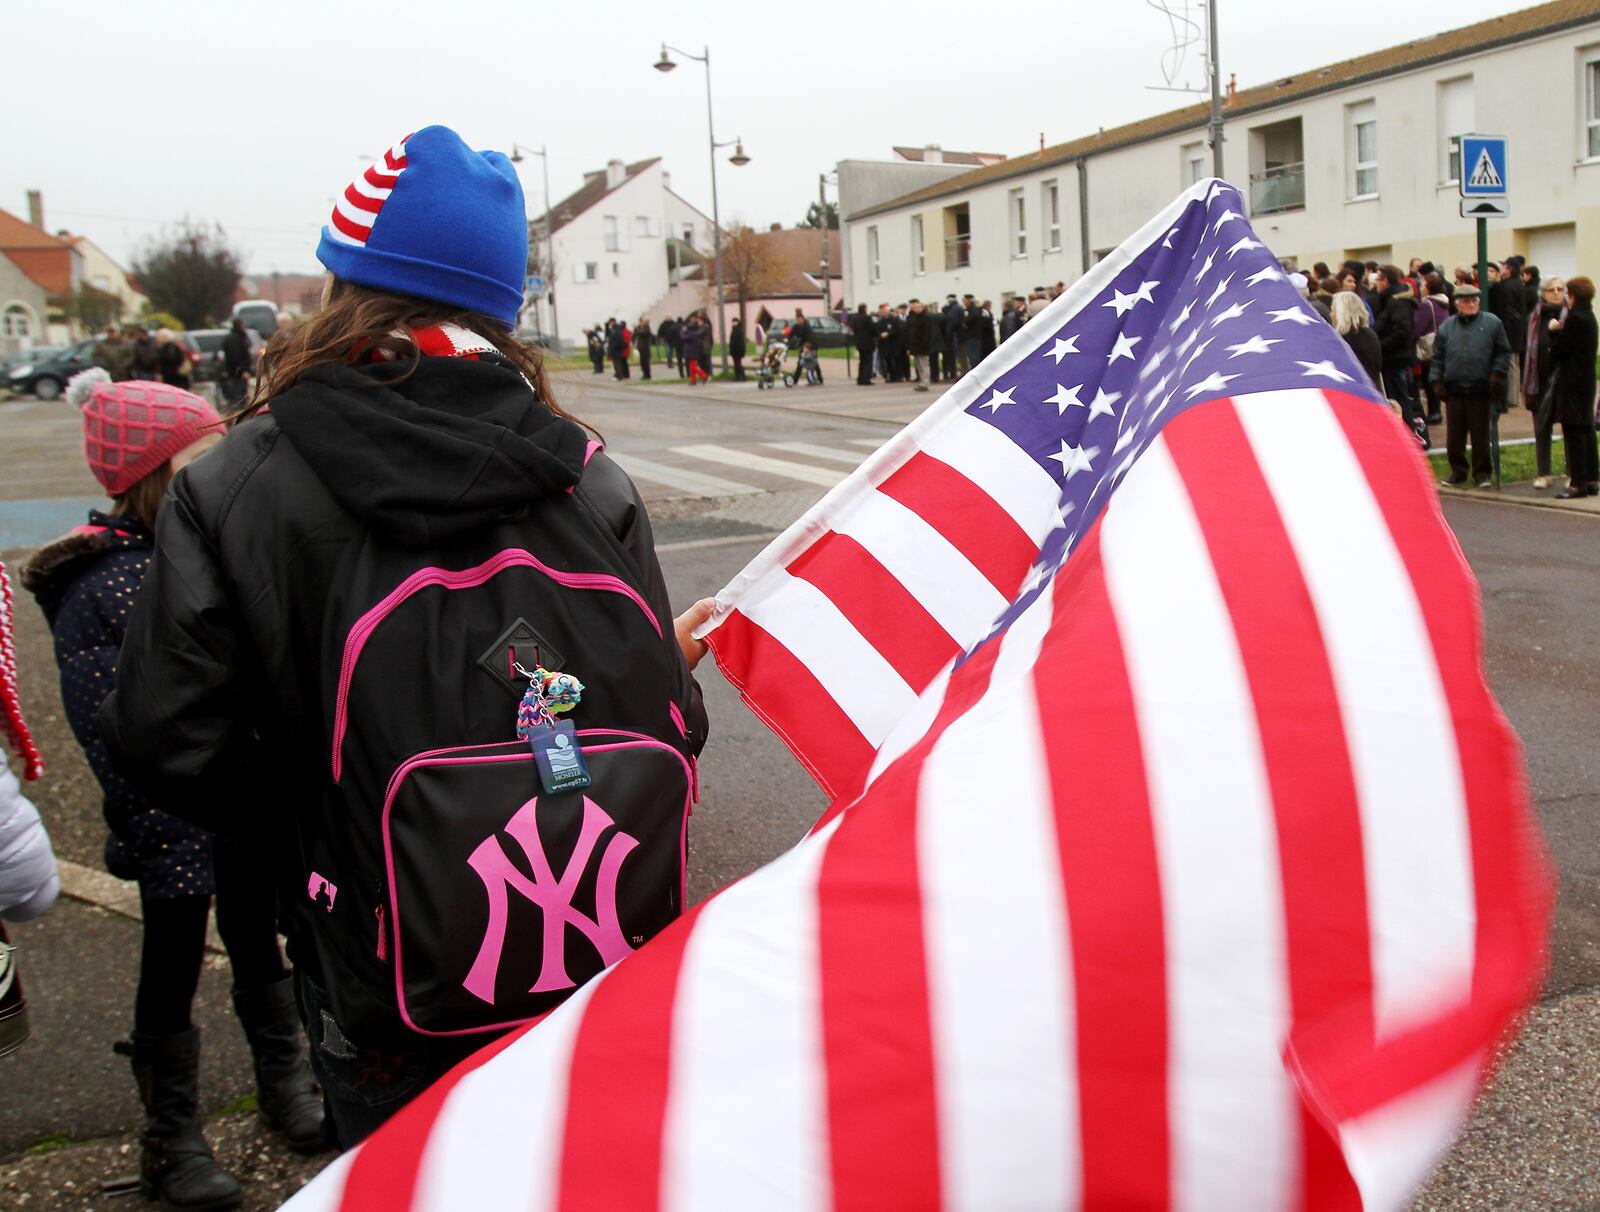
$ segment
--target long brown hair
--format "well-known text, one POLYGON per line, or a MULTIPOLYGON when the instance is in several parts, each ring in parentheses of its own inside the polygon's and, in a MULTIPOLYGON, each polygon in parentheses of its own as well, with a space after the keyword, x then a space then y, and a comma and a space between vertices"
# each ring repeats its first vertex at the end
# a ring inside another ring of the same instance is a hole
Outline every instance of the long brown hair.
POLYGON ((157 518, 168 487, 173 477, 172 463, 169 459, 158 468, 143 477, 120 495, 112 498, 112 514, 135 518, 151 531, 155 530, 157 518))
POLYGON ((399 378, 384 381, 390 384, 405 380, 421 361, 418 349, 410 334, 412 330, 448 324, 468 329, 494 345, 530 382, 553 413, 595 430, 557 405, 544 368, 542 351, 517 340, 492 318, 449 305, 383 291, 333 279, 322 309, 276 332, 263 351, 254 392, 245 407, 227 418, 235 424, 256 414, 296 383, 311 367, 326 364, 358 365, 384 353, 411 364, 399 378))

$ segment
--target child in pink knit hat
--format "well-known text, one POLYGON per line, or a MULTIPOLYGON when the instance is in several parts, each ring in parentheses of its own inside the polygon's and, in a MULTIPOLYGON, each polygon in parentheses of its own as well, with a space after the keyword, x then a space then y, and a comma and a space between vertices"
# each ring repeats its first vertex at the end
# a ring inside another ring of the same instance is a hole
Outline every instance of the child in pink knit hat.
POLYGON ((199 1033, 191 1021, 191 1006, 203 961, 207 917, 215 895, 219 929, 233 969, 235 1007, 254 1054, 260 1113, 299 1149, 323 1146, 323 1112, 305 1064, 298 1018, 277 938, 275 889, 250 857, 148 800, 128 782, 107 751, 97 715, 115 684, 117 659, 150 561, 164 496, 175 475, 222 437, 222 422, 206 400, 174 386, 139 380, 115 382, 98 369, 73 378, 66 396, 83 411, 85 459, 113 501, 109 512, 91 511, 87 524, 40 550, 23 570, 22 583, 37 598, 52 630, 65 712, 104 793, 103 808, 110 830, 105 862, 113 875, 137 881, 143 913, 143 943, 130 1044, 118 1046, 130 1056, 147 1115, 141 1158, 141 1190, 167 1208, 235 1207, 242 1188, 215 1160, 202 1134, 198 1114, 199 1033))

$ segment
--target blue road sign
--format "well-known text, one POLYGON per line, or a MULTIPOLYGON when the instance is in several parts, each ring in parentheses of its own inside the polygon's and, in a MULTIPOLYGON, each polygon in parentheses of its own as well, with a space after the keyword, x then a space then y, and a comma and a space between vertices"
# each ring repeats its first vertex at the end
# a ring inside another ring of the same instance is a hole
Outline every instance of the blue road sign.
POLYGON ((537 275, 528 275, 525 280, 525 290, 530 296, 537 297, 542 297, 544 290, 544 281, 542 277, 537 275))
POLYGON ((1460 137, 1461 150, 1460 191, 1463 197, 1486 196, 1501 196, 1507 194, 1507 141, 1504 137, 1471 135, 1460 137))

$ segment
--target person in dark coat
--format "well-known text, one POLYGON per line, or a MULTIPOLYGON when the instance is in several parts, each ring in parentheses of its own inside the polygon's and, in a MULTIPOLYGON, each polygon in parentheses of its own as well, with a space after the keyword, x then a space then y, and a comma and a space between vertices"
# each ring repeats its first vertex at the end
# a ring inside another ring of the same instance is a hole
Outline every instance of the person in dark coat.
MULTIPOLYGON (((969 294, 964 297, 961 322, 961 337, 959 369, 964 375, 982 360, 984 343, 985 313, 973 295, 969 294)), ((990 324, 990 335, 988 339, 992 343, 992 324, 990 324)))
POLYGON ((1382 354, 1380 340, 1369 323, 1366 309, 1354 292, 1335 293, 1330 304, 1331 322, 1350 347, 1357 360, 1366 372, 1375 390, 1382 392, 1382 354))
POLYGON ((113 381, 122 381, 136 377, 132 371, 134 355, 133 346, 117 328, 109 328, 101 340, 96 343, 93 354, 93 364, 107 371, 113 381))
POLYGON ((905 324, 905 348, 913 364, 916 382, 914 390, 920 392, 929 390, 931 375, 930 359, 934 344, 934 317, 920 300, 914 298, 910 301, 908 314, 905 324))
POLYGON ((324 1148, 324 1114, 306 1068, 292 982, 278 947, 275 887, 254 857, 165 812, 130 783, 114 759, 98 721, 98 712, 115 685, 118 654, 133 617, 137 590, 150 564, 158 512, 172 477, 221 437, 221 422, 208 403, 188 392, 114 383, 92 370, 71 381, 67 398, 83 411, 85 454, 113 503, 111 512, 90 511, 87 524, 40 550, 23 570, 22 583, 36 598, 51 629, 65 714, 103 793, 103 812, 111 833, 105 849, 106 866, 115 877, 137 881, 142 914, 142 947, 129 1054, 146 1112, 140 1163, 142 1189, 169 1208, 231 1208, 242 1188, 214 1159, 200 1129, 198 1098, 200 1034, 190 1015, 204 956, 207 920, 215 894, 218 926, 232 967, 235 1007, 253 1051, 261 1112, 299 1150, 324 1148), (135 428, 158 435, 147 445, 128 445, 124 435, 135 428))
POLYGON ((159 343, 144 327, 136 326, 128 330, 134 353, 133 357, 132 378, 150 381, 160 381, 159 343))
POLYGON ((747 348, 747 344, 742 317, 736 317, 729 330, 729 354, 733 365, 735 381, 744 381, 746 377, 742 364, 747 348))
POLYGON ((992 308, 991 300, 984 300, 981 307, 983 322, 980 332, 980 344, 979 361, 985 359, 997 347, 996 334, 996 323, 992 308))
POLYGON ((1415 360, 1415 339, 1413 335, 1417 303, 1397 266, 1389 264, 1380 267, 1377 274, 1377 290, 1371 301, 1374 315, 1373 326, 1382 350, 1382 388, 1386 396, 1400 405, 1402 418, 1420 436, 1426 437, 1426 426, 1415 395, 1412 365, 1415 360))
POLYGON ((1479 488, 1490 486, 1493 473, 1490 440, 1494 402, 1503 398, 1503 379, 1509 368, 1510 346, 1498 318, 1481 312, 1481 295, 1478 287, 1467 284, 1458 287, 1455 297, 1457 313, 1439 327, 1429 373, 1445 406, 1449 477, 1441 483, 1450 487, 1467 483, 1468 469, 1466 450, 1469 435, 1472 443, 1472 474, 1479 488))
POLYGON ((871 385, 874 354, 878 344, 878 329, 874 318, 868 314, 866 303, 861 303, 849 322, 859 363, 857 378, 857 385, 871 385))
POLYGON ((1520 366, 1526 343, 1527 306, 1525 292, 1521 277, 1522 257, 1509 257, 1488 289, 1486 310, 1500 319, 1511 347, 1511 362, 1507 380, 1507 396, 1500 406, 1501 412, 1520 403, 1520 366))
POLYGON ((187 349, 172 331, 164 329, 158 334, 158 362, 161 382, 187 391, 190 387, 192 366, 187 349))
POLYGON ((678 331, 682 363, 686 370, 692 386, 708 380, 709 374, 704 365, 706 347, 709 343, 707 326, 702 323, 698 314, 692 314, 681 325, 678 331))
POLYGON ((606 353, 612 364, 614 379, 619 381, 631 377, 627 359, 627 342, 625 325, 620 321, 608 321, 606 345, 606 353))
POLYGON ((1523 397, 1526 407, 1534 413, 1534 431, 1536 462, 1535 489, 1549 488, 1551 473, 1551 448, 1556 415, 1556 400, 1551 388, 1554 376, 1553 341, 1568 311, 1565 281, 1557 276, 1542 282, 1540 303, 1530 313, 1526 337, 1523 367, 1523 397))
POLYGON ((999 324, 999 339, 1002 344, 1020 329, 1026 317, 1023 309, 1027 303, 1019 295, 1006 302, 999 324))
POLYGON ((641 317, 633 333, 635 346, 637 350, 642 379, 649 380, 651 375, 652 342, 654 338, 648 317, 641 317))
POLYGON ((1581 275, 1567 281, 1568 312, 1564 320, 1556 320, 1551 347, 1556 415, 1562 425, 1568 470, 1568 487, 1556 495, 1563 499, 1600 495, 1600 451, 1597 447, 1596 422, 1596 359, 1600 344, 1600 333, 1593 309, 1596 287, 1590 278, 1581 275))
MULTIPOLYGON (((796 351, 797 356, 809 344, 815 349, 814 331, 810 322, 801 309, 797 308, 789 332, 787 343, 790 349, 796 351)), ((824 381, 821 372, 821 362, 820 357, 817 361, 815 384, 822 385, 824 381)))
POLYGON ((886 304, 881 304, 877 320, 878 343, 877 352, 880 373, 887 383, 901 383, 900 359, 904 352, 904 326, 897 313, 886 304))
POLYGON ((965 309, 954 294, 948 294, 942 313, 944 337, 945 378, 955 380, 962 372, 960 355, 965 309))
POLYGON ((944 369, 944 355, 946 344, 944 319, 941 311, 935 306, 929 305, 926 312, 929 318, 930 330, 929 371, 929 383, 939 383, 944 369))
POLYGON ((241 319, 235 318, 223 343, 222 350, 224 372, 221 387, 224 398, 229 405, 236 405, 244 398, 247 377, 252 369, 252 361, 250 341, 241 319))
POLYGON ((677 337, 679 325, 677 320, 669 316, 661 322, 657 330, 657 336, 666 349, 666 362, 669 370, 678 370, 677 347, 677 337))

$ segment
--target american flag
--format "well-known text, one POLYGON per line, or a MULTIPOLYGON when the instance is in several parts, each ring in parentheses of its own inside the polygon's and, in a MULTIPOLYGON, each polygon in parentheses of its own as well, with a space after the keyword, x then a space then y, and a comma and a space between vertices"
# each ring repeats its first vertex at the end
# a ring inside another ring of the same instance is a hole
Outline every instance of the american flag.
POLYGON ((1398 1208, 1450 1142, 1502 1037, 1538 985, 1550 899, 1517 744, 1482 679, 1476 590, 1409 437, 1252 234, 1235 190, 1211 181, 1188 191, 840 486, 731 585, 713 641, 721 665, 838 799, 818 827, 786 856, 714 897, 526 1032, 500 1041, 439 1083, 293 1201, 296 1209, 587 1209, 1398 1208))

